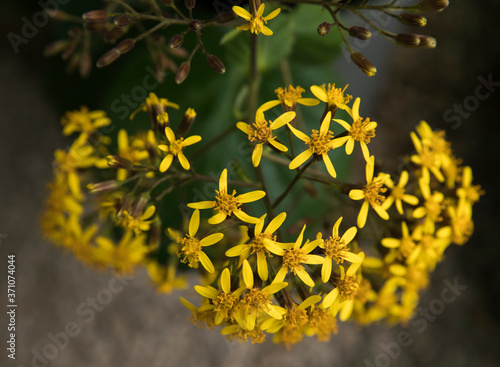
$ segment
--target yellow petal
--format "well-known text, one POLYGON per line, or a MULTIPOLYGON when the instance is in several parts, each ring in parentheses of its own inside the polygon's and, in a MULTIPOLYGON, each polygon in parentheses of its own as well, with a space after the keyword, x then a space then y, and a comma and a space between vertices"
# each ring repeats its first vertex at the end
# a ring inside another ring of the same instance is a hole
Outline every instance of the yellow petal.
POLYGON ((248 21, 250 21, 252 18, 251 14, 248 11, 241 7, 237 6, 233 6, 232 9, 234 13, 248 21))
POLYGON ((315 85, 314 85, 309 88, 314 95, 316 97, 323 102, 328 102, 328 94, 327 94, 325 89, 319 86, 315 85))
POLYGON ((189 162, 182 152, 180 152, 177 156, 181 165, 184 168, 182 169, 189 170, 190 168, 190 164, 189 162))
POLYGON ((266 21, 274 18, 280 13, 281 9, 279 8, 275 10, 268 15, 262 18, 266 21))
POLYGON ((245 133, 246 135, 250 134, 250 126, 247 124, 243 122, 238 122, 236 125, 238 129, 245 133))
POLYGON ((331 111, 328 111, 328 112, 322 122, 320 128, 320 134, 326 134, 328 131, 330 126, 331 118, 331 111))
POLYGON ((243 262, 242 266, 242 270, 243 280, 247 288, 253 288, 254 282, 254 278, 252 270, 250 265, 246 258, 243 262))
POLYGON ((241 210, 237 210, 233 212, 234 215, 241 220, 247 223, 254 223, 254 224, 258 222, 258 218, 253 217, 245 213, 241 210))
POLYGON ((195 291, 204 297, 212 299, 216 299, 219 294, 219 291, 216 289, 210 286, 203 286, 195 285, 194 287, 195 291))
POLYGON ((323 159, 324 162, 328 172, 333 178, 336 178, 336 172, 334 167, 327 153, 323 153, 322 155, 323 159))
POLYGON ((172 143, 176 141, 174 132, 173 132, 171 128, 167 126, 166 128, 165 126, 165 134, 170 143, 172 143))
POLYGON ((164 172, 167 171, 171 164, 174 156, 172 154, 168 154, 162 161, 159 168, 160 172, 164 172))
POLYGON ((296 272, 297 276, 307 285, 310 287, 314 287, 315 285, 314 281, 312 279, 308 273, 303 269, 298 269, 296 272))
POLYGON ((198 209, 196 209, 192 215, 189 224, 188 233, 190 237, 195 237, 196 234, 198 230, 200 221, 200 213, 198 209))
POLYGON ((221 278, 221 287, 224 293, 230 293, 231 289, 231 281, 230 272, 228 268, 226 268, 222 271, 221 278))
POLYGON ((192 136, 188 137, 182 141, 182 145, 183 147, 192 145, 202 140, 201 136, 197 135, 192 136))
POLYGON ((268 267, 266 259, 264 252, 258 252, 257 255, 257 268, 259 276, 265 282, 268 278, 268 267))
POLYGON ((337 298, 339 294, 339 289, 337 288, 335 288, 327 294, 323 300, 322 304, 323 308, 329 308, 337 298))
POLYGON ((197 209, 207 209, 212 208, 215 206, 215 202, 213 201, 200 201, 202 202, 190 203, 186 205, 190 208, 197 209))
POLYGON ((271 123, 270 127, 271 131, 279 128, 285 125, 291 121, 295 118, 296 114, 294 111, 289 111, 284 113, 277 118, 271 123))
POLYGON ((258 112, 263 112, 268 110, 280 104, 281 103, 280 100, 274 100, 267 102, 260 106, 258 110, 258 112))
POLYGON ((265 248, 274 254, 281 256, 283 256, 284 252, 284 250, 280 247, 273 241, 267 238, 266 237, 263 241, 265 248))
POLYGON ((331 275, 332 267, 332 259, 328 258, 326 258, 322 266, 321 273, 321 277, 323 282, 325 283, 329 281, 331 275))
POLYGON ((227 169, 224 169, 221 174, 219 181, 219 192, 227 192, 227 169))
POLYGON ((294 135, 298 138, 306 143, 311 139, 305 134, 301 131, 297 129, 290 125, 288 125, 288 126, 294 135))
POLYGON ((293 169, 292 170, 300 166, 301 165, 311 157, 313 153, 312 152, 310 149, 308 149, 297 156, 291 161, 289 165, 289 169, 293 169))
POLYGON ((260 143, 256 145, 252 153, 252 163, 254 167, 258 167, 259 164, 262 156, 263 147, 263 143, 260 143))
POLYGON ((307 298, 298 306, 299 308, 304 310, 315 304, 316 304, 321 301, 321 296, 317 295, 312 295, 307 298))
POLYGON ((200 240, 199 242, 202 247, 205 247, 210 246, 220 241, 224 236, 224 234, 222 233, 213 233, 200 240))
POLYGON ((365 192, 362 190, 356 189, 354 189, 349 192, 349 197, 353 200, 360 200, 365 198, 365 192))
POLYGON ((202 251, 200 251, 199 253, 198 251, 198 256, 199 260, 204 268, 210 273, 214 273, 214 269, 215 271, 213 264, 207 255, 202 251))
POLYGON ((286 212, 282 212, 273 219, 268 225, 264 233, 272 234, 273 233, 282 225, 286 218, 286 212))
POLYGON ((315 106, 319 104, 321 102, 317 99, 311 98, 301 98, 297 100, 297 103, 302 105, 309 106, 315 106))
POLYGON ((341 239, 342 240, 346 243, 344 244, 349 244, 355 236, 357 233, 357 228, 355 227, 351 227, 345 232, 341 239))
POLYGON ((246 253, 249 254, 250 250, 250 247, 247 245, 237 245, 226 251, 225 256, 229 257, 233 257, 240 256, 246 253))
POLYGON ((262 190, 256 190, 246 193, 242 194, 237 197, 237 202, 240 203, 246 203, 253 202, 259 200, 265 196, 266 192, 262 190))
POLYGON ((270 144, 276 148, 277 149, 283 152, 287 152, 288 150, 288 148, 286 146, 279 142, 273 137, 274 138, 269 139, 268 142, 270 144))
POLYGON ((399 247, 401 242, 399 239, 393 238, 385 238, 381 240, 382 247, 383 246, 387 248, 397 248, 399 247))
POLYGON ((353 308, 354 304, 354 300, 352 299, 345 302, 344 305, 341 310, 339 315, 339 319, 342 321, 346 321, 350 316, 352 313, 353 308))
POLYGON ((368 213, 369 203, 366 201, 365 200, 358 215, 357 221, 357 225, 359 228, 363 228, 366 222, 368 213))
POLYGON ((219 224, 225 220, 227 216, 226 214, 222 212, 219 212, 207 220, 210 225, 214 225, 219 224))

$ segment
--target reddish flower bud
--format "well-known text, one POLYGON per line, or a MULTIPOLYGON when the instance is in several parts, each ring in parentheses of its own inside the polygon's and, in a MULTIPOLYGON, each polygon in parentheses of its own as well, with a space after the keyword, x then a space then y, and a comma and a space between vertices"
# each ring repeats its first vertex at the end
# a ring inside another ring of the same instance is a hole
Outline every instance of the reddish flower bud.
POLYGON ((82 16, 85 22, 106 22, 106 21, 108 17, 109 16, 107 11, 105 10, 94 10, 84 13, 82 16))
POLYGON ((113 23, 118 27, 122 27, 126 26, 131 23, 129 22, 131 21, 130 16, 126 15, 125 13, 114 18, 113 23))
POLYGON ((420 39, 418 35, 412 34, 406 34, 402 33, 404 34, 398 34, 395 38, 396 43, 403 46, 410 47, 418 47, 420 44, 420 39))
POLYGON ((328 34, 331 28, 331 25, 327 22, 323 22, 318 26, 317 31, 320 36, 324 36, 328 34))
POLYGON ((362 54, 359 52, 354 52, 352 53, 351 54, 351 58, 356 65, 366 74, 371 77, 371 76, 375 75, 376 71, 377 71, 373 64, 362 54))
POLYGON ((371 32, 367 29, 363 27, 357 26, 353 26, 348 29, 348 32, 350 36, 357 38, 361 40, 366 40, 371 38, 371 32))
POLYGON ((190 71, 190 63, 188 62, 183 62, 178 69, 175 77, 175 81, 177 84, 181 84, 186 78, 188 75, 190 71))
POLYGON ((403 24, 408 25, 420 27, 424 27, 427 23, 427 18, 423 16, 415 14, 409 13, 403 13, 398 16, 399 21, 403 24))
POLYGON ((196 19, 192 19, 189 23, 189 27, 194 31, 198 31, 201 30, 202 26, 202 22, 196 19))
POLYGON ((423 0, 423 1, 416 5, 416 6, 419 10, 423 12, 430 11, 441 11, 450 5, 448 0, 423 0))
POLYGON ((217 56, 213 55, 209 55, 207 58, 207 62, 212 69, 218 73, 223 74, 225 73, 226 69, 225 70, 225 66, 223 63, 217 56))
POLYGON ((184 41, 184 37, 180 34, 176 34, 178 35, 175 35, 170 39, 168 43, 170 48, 175 49, 181 46, 183 46, 182 45, 184 41))
POLYGON ((115 48, 117 53, 121 55, 126 53, 130 51, 130 50, 134 48, 135 42, 133 39, 128 38, 120 42, 115 48))

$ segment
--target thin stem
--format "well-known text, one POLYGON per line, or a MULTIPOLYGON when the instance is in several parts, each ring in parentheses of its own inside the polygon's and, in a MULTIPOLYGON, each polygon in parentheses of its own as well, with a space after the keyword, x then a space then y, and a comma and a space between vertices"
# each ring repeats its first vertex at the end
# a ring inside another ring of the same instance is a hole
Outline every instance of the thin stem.
POLYGON ((195 160, 200 156, 204 154, 228 135, 235 129, 236 129, 236 125, 233 124, 227 128, 222 132, 218 135, 210 140, 207 144, 195 152, 191 157, 192 160, 195 160))
POLYGON ((298 181, 302 175, 306 170, 311 164, 312 164, 313 160, 312 158, 304 167, 299 170, 294 178, 290 183, 283 194, 278 197, 274 203, 272 207, 275 208, 284 200, 298 181))

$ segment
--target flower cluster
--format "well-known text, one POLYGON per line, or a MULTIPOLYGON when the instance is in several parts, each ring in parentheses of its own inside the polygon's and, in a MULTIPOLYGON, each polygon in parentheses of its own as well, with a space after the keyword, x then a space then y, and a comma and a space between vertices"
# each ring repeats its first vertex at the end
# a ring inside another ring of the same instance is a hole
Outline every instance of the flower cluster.
POLYGON ((307 336, 316 336, 322 342, 337 332, 337 321, 353 320, 363 324, 385 319, 395 322, 407 322, 414 312, 421 291, 428 284, 428 277, 450 244, 464 245, 473 232, 472 207, 484 193, 479 186, 473 184, 471 167, 461 167, 442 131, 434 131, 423 121, 410 135, 416 152, 408 159, 408 167, 397 176, 378 171, 375 157, 368 147, 378 123, 360 116, 360 100, 344 93, 346 89, 327 84, 310 86, 312 97, 302 97, 307 92, 299 86, 276 89, 277 99, 263 103, 256 111, 254 122, 236 122, 237 135, 245 134, 253 150, 251 164, 257 171, 265 164, 280 165, 293 174, 288 185, 277 198, 260 181, 234 180, 234 173, 226 168, 215 178, 198 173, 197 154, 190 148, 203 140, 200 135, 187 136, 196 116, 194 110, 188 109, 179 123, 172 123, 169 110, 180 106, 151 93, 132 118, 142 111, 147 113, 150 129, 130 135, 123 129, 118 131, 116 153, 111 152, 111 140, 98 129, 111 123, 103 111, 82 110, 67 113, 62 122, 67 133, 79 134, 67 151, 55 151, 54 177, 42 222, 43 231, 50 240, 70 250, 84 262, 102 269, 109 268, 122 272, 133 272, 137 266, 145 266, 161 293, 186 286, 181 270, 186 268, 199 269, 202 283, 194 288, 202 298, 198 306, 182 298, 197 325, 209 327, 220 326, 222 335, 242 341, 262 342, 267 334, 273 334, 273 340, 288 347, 307 336), (297 222, 285 225, 290 214, 297 215, 286 200, 294 187, 304 181, 322 186, 333 204, 339 200, 355 209, 357 216, 339 207, 329 211, 322 224, 304 225, 306 216, 297 222), (178 209, 171 204, 181 190, 196 182, 219 183, 206 200, 185 202, 183 223, 176 222, 167 214, 178 209), (337 178, 337 168, 357 151, 363 157, 364 183, 349 183, 337 178), (323 113, 318 122, 300 120, 299 106, 304 109, 322 108, 323 113), (342 119, 335 117, 341 111, 348 118, 342 119), (362 234, 363 249, 356 237, 362 234), (379 234, 372 228, 385 228, 379 234), (276 117, 272 120, 265 118, 272 113, 276 117))

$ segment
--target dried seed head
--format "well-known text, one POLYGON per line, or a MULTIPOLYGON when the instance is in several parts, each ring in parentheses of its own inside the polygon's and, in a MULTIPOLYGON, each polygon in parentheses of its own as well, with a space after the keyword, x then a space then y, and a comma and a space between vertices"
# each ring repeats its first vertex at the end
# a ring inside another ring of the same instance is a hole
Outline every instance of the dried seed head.
POLYGON ((189 27, 194 31, 198 31, 201 30, 202 26, 202 22, 196 19, 192 19, 189 23, 189 27))
POLYGON ((363 27, 357 26, 353 26, 348 29, 348 32, 350 36, 363 40, 366 40, 371 38, 371 32, 367 29, 363 27))
POLYGON ((366 74, 371 77, 371 76, 375 75, 376 71, 377 71, 375 67, 364 55, 359 52, 354 52, 352 53, 351 54, 351 58, 356 65, 366 74))
POLYGON ((409 34, 401 33, 403 34, 398 34, 395 38, 396 43, 403 46, 410 47, 417 47, 419 46, 421 41, 418 35, 413 34, 409 34))
POLYGON ((318 26, 317 31, 320 36, 324 36, 328 34, 331 28, 331 27, 330 23, 326 22, 323 22, 318 26))
POLYGON ((113 23, 118 27, 124 27, 130 24, 131 19, 130 16, 126 15, 125 13, 114 18, 113 23))
POLYGON ((190 63, 186 61, 187 62, 183 62, 178 69, 177 72, 175 79, 175 80, 177 84, 181 84, 186 78, 188 75, 190 71, 190 63))
POLYGON ((175 49, 183 45, 184 39, 183 35, 179 34, 175 35, 169 40, 169 44, 168 42, 170 48, 175 49))
POLYGON ((225 73, 226 69, 225 70, 225 66, 223 63, 217 56, 213 55, 209 55, 207 58, 207 62, 212 69, 218 73, 223 74, 225 73))
POLYGON ((107 11, 105 10, 95 10, 84 13, 82 16, 85 22, 96 22, 101 23, 106 21, 108 17, 109 16, 107 11))
POLYGON ((398 16, 399 21, 403 24, 408 25, 420 27, 424 27, 427 23, 427 18, 423 16, 415 14, 409 13, 403 13, 398 16))

